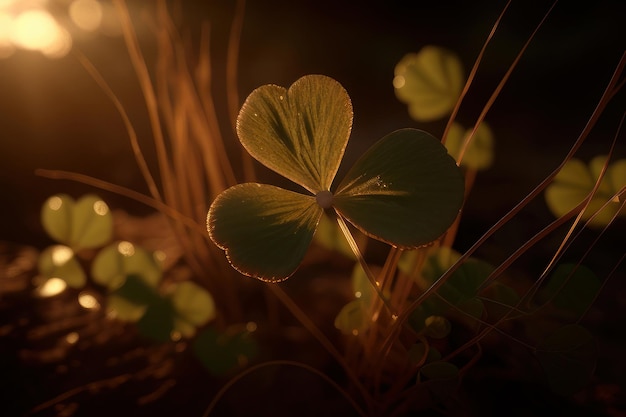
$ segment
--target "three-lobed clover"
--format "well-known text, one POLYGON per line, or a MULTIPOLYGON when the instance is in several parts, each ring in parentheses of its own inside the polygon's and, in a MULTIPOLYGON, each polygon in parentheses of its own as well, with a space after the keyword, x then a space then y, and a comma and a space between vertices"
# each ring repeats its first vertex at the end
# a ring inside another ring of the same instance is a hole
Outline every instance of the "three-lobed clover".
POLYGON ((337 186, 332 187, 351 132, 353 116, 351 100, 344 88, 334 79, 320 75, 308 75, 299 79, 288 89, 274 85, 265 85, 254 90, 244 102, 237 119, 237 133, 244 148, 259 162, 304 188, 309 194, 293 192, 269 184, 245 183, 233 186, 220 194, 211 205, 207 217, 207 228, 212 241, 225 252, 231 265, 243 274, 272 282, 284 280, 295 272, 305 255, 324 210, 330 209, 367 235, 397 247, 408 249, 423 246, 439 238, 457 217, 463 201, 464 181, 460 170, 441 142, 426 132, 415 129, 401 129, 387 135, 372 146, 355 164, 337 186))

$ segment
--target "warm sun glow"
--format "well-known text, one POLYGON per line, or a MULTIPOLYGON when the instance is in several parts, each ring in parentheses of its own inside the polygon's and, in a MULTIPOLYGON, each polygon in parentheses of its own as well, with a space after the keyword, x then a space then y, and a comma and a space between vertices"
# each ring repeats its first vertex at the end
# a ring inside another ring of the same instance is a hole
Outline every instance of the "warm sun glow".
POLYGON ((99 28, 102 21, 103 13, 102 7, 98 1, 92 0, 74 0, 69 7, 69 15, 75 25, 86 31, 93 31, 99 28))
POLYGON ((11 34, 13 26, 13 18, 8 14, 0 11, 0 58, 4 58, 9 56, 13 53, 14 49, 11 39, 11 34))
POLYGON ((44 48, 49 44, 52 38, 56 37, 56 24, 49 14, 41 10, 32 10, 21 14, 13 21, 12 39, 15 44, 25 49, 35 50, 44 48))
MULTIPOLYGON (((38 51, 51 58, 59 58, 65 56, 72 48, 72 38, 69 32, 58 22, 56 17, 46 9, 48 1, 44 0, 0 0, 0 58, 6 58, 13 54, 16 48, 32 51, 38 51)), ((94 0, 83 1, 85 3, 98 3, 94 0)))

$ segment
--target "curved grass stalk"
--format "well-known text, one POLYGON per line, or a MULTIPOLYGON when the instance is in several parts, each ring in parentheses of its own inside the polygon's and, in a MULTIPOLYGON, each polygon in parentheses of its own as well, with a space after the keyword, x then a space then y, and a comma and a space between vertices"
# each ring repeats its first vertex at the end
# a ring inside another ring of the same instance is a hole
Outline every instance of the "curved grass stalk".
POLYGON ((226 392, 242 379, 251 374, 261 369, 274 366, 290 366, 303 369, 318 376, 336 390, 348 402, 361 417, 368 417, 365 412, 352 398, 345 390, 329 377, 320 371, 308 365, 298 362, 287 360, 274 360, 255 365, 243 371, 239 374, 228 381, 216 394, 211 401, 204 413, 202 417, 209 417, 212 412, 226 392))
MULTIPOLYGON (((564 251, 569 238, 572 234, 576 226, 587 209, 593 197, 597 192, 604 177, 614 150, 617 140, 624 122, 625 115, 622 117, 611 145, 605 162, 597 179, 584 206, 581 210, 579 214, 551 260, 546 267, 539 279, 541 280, 552 268, 554 264, 560 257, 562 251, 564 251)), ((597 211, 599 212, 603 210, 606 205, 613 200, 610 200, 597 211)), ((619 209, 617 213, 619 213, 619 209)))
POLYGON ((173 194, 173 190, 172 185, 168 179, 171 178, 171 167, 167 159, 167 151, 163 134, 159 120, 157 100, 151 81, 149 73, 135 33, 133 29, 133 24, 124 0, 112 0, 121 20, 121 26, 123 33, 125 42, 142 91, 143 92, 157 152, 157 156, 162 178, 165 198, 170 199, 173 194))
POLYGON ((155 181, 151 173, 138 141, 137 135, 133 125, 127 113, 122 104, 107 82, 89 59, 85 55, 78 51, 73 51, 74 55, 114 105, 123 122, 128 135, 135 160, 153 198, 158 201, 163 201, 155 181))
POLYGON ((555 1, 545 14, 539 23, 535 28, 509 67, 499 83, 483 108, 474 125, 471 132, 465 139, 460 150, 457 162, 460 164, 468 147, 476 133, 478 128, 485 118, 498 96, 510 77, 513 71, 519 62, 521 58, 539 30, 548 17, 550 13, 556 5, 558 3, 555 1))
POLYGON ((491 30, 486 39, 471 69, 465 84, 448 120, 441 139, 442 143, 445 144, 447 137, 447 135, 454 121, 462 103, 474 79, 487 47, 490 42, 493 38, 498 27, 512 1, 513 0, 509 0, 493 25, 491 30))

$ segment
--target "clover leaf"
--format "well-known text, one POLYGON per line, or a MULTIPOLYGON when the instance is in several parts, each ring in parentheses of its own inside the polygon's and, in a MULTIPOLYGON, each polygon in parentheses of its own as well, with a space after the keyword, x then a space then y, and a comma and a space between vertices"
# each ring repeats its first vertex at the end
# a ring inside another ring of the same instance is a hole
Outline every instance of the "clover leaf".
POLYGON ((207 228, 212 241, 225 252, 232 266, 243 274, 272 282, 284 280, 293 274, 300 264, 310 244, 324 210, 332 209, 366 235, 401 248, 416 248, 432 242, 443 234, 458 215, 463 200, 464 182, 460 170, 441 142, 426 132, 414 129, 403 129, 390 133, 375 144, 360 158, 332 193, 331 186, 343 156, 351 130, 352 120, 352 105, 348 94, 337 81, 323 75, 309 75, 299 79, 288 89, 272 85, 260 86, 248 96, 237 118, 237 133, 244 148, 261 163, 306 189, 310 194, 303 194, 264 184, 248 183, 236 185, 222 192, 212 203, 207 216, 207 228))
MULTIPOLYGON (((583 201, 592 190, 606 161, 606 156, 601 156, 594 157, 587 166, 583 161, 574 158, 568 161, 555 178, 553 183, 546 190, 545 196, 547 205, 555 216, 561 216, 567 213, 583 201)), ((609 164, 598 188, 582 217, 582 221, 591 219, 589 225, 593 227, 600 227, 608 224, 616 213, 620 216, 626 216, 626 208, 622 205, 620 210, 620 202, 619 197, 615 197, 626 184, 626 159, 620 159, 609 164), (609 205, 604 206, 608 201, 609 205)))
POLYGON ((395 67, 395 75, 393 81, 397 98, 408 105, 409 114, 414 120, 426 122, 435 120, 450 114, 462 91, 464 80, 464 71, 460 59, 453 53, 443 48, 428 45, 424 47, 417 53, 411 53, 404 56, 395 67))
POLYGON ((97 196, 92 194, 86 195, 76 201, 71 196, 60 194, 48 198, 42 207, 41 214, 42 224, 49 236, 61 243, 70 247, 76 252, 88 248, 95 248, 103 245, 111 239, 113 228, 113 219, 107 204, 97 196))
POLYGON ((143 248, 126 241, 120 241, 111 244, 101 250, 94 259, 91 268, 91 276, 96 283, 106 287, 111 291, 115 290, 124 285, 128 276, 133 275, 140 276, 143 281, 151 287, 156 288, 162 277, 163 272, 160 263, 153 253, 143 248))

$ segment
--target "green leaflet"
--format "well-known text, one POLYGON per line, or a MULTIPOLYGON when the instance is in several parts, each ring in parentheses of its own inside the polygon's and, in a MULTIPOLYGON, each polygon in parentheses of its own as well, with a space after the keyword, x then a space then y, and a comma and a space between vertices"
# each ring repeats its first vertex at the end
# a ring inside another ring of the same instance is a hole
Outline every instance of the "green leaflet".
POLYGON ((357 298, 344 305, 336 317, 334 322, 334 326, 344 334, 349 335, 357 335, 368 329, 372 321, 368 300, 357 298))
POLYGON ((229 188, 217 197, 208 212, 207 226, 211 239, 221 248, 225 250, 231 264, 242 273, 267 281, 274 282, 286 279, 296 270, 305 255, 323 211, 316 203, 315 198, 268 185, 252 183, 246 183, 229 188))
POLYGON ((464 185, 462 174, 440 141, 424 131, 413 129, 402 129, 391 133, 372 146, 355 164, 338 187, 334 201, 335 209, 364 233, 374 238, 402 248, 415 248, 431 242, 440 237, 452 223, 458 214, 463 201, 464 185))
POLYGON ((348 94, 338 82, 331 78, 320 75, 310 75, 299 79, 288 90, 282 87, 271 85, 259 87, 250 94, 242 107, 237 120, 237 133, 242 144, 251 155, 264 165, 309 190, 313 194, 323 190, 329 190, 333 179, 338 169, 348 141, 352 124, 352 105, 348 94))
POLYGON ((216 317, 217 312, 213 298, 210 294, 200 286, 190 281, 183 281, 176 285, 171 295, 172 304, 176 313, 176 317, 174 320, 174 329, 178 331, 184 336, 189 337, 195 333, 195 328, 205 324, 216 317))
POLYGON ((75 251, 88 248, 95 248, 103 245, 111 239, 113 227, 113 220, 109 209, 105 202, 95 195, 86 195, 77 201, 65 194, 60 194, 48 198, 41 209, 41 220, 45 230, 53 239, 70 247, 75 251))

